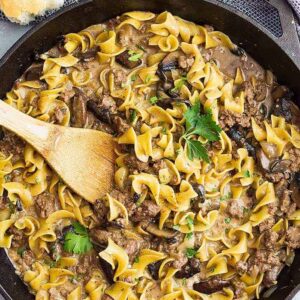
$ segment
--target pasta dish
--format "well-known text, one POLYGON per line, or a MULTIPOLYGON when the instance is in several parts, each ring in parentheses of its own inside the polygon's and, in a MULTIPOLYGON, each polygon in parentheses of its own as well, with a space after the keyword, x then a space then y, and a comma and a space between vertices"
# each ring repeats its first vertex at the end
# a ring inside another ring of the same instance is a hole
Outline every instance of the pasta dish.
POLYGON ((81 198, 69 189, 38 153, 14 134, 4 129, 0 130, 0 247, 5 248, 18 274, 38 300, 100 300, 156 300, 222 300, 259 298, 264 289, 275 288, 278 275, 284 266, 292 264, 296 248, 300 248, 300 111, 293 102, 293 93, 285 86, 280 85, 271 71, 265 70, 242 49, 233 43, 228 36, 208 25, 198 25, 166 12, 156 15, 150 12, 132 11, 101 24, 60 37, 56 46, 43 54, 36 55, 34 64, 18 79, 4 101, 26 114, 43 121, 65 126, 101 130, 113 135, 116 142, 115 182, 110 193, 92 204, 81 198))

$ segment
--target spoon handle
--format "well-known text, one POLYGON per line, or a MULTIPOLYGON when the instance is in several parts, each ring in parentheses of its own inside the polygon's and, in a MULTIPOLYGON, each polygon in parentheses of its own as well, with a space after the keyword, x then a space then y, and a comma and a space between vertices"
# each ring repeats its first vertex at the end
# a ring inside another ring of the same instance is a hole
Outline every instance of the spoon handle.
POLYGON ((26 141, 32 145, 38 150, 43 149, 44 144, 50 136, 50 127, 51 125, 41 121, 33 118, 21 112, 4 102, 0 100, 0 125, 13 132, 26 141))

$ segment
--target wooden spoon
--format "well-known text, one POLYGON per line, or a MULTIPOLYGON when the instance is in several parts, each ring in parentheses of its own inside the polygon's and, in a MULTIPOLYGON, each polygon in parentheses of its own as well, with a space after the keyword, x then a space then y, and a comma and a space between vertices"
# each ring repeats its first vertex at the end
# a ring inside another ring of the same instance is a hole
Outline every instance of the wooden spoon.
POLYGON ((74 128, 55 125, 44 122, 33 118, 17 110, 4 102, 0 100, 0 125, 13 132, 30 144, 39 152, 62 179, 71 189, 88 201, 93 203, 97 199, 105 195, 112 187, 114 175, 114 165, 115 157, 114 148, 115 144, 112 136, 106 133, 94 130, 79 128, 74 128))

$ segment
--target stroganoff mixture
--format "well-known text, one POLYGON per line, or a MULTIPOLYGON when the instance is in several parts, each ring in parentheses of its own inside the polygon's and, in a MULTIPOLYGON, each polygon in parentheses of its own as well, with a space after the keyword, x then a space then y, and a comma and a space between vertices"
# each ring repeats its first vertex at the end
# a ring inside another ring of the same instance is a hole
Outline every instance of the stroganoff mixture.
POLYGON ((15 84, 4 101, 32 117, 54 124, 105 131, 115 136, 117 158, 115 168, 115 184, 111 192, 92 205, 71 191, 50 168, 34 149, 6 130, 1 129, 0 146, 0 246, 6 248, 19 274, 37 299, 101 299, 110 300, 161 299, 165 300, 182 299, 251 299, 258 296, 263 289, 276 285, 277 276, 284 266, 292 263, 295 249, 300 247, 300 130, 300 111, 293 102, 293 94, 287 87, 279 85, 271 71, 266 71, 225 35, 209 26, 199 26, 166 12, 156 15, 150 12, 130 12, 104 23, 92 26, 78 33, 72 33, 60 38, 56 47, 37 57, 35 62, 15 84))

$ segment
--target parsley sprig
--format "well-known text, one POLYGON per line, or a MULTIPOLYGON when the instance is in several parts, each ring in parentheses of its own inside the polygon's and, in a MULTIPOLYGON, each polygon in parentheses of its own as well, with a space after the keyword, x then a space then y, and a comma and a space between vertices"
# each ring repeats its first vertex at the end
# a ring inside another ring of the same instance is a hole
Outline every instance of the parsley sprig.
POLYGON ((200 114, 200 102, 195 102, 197 103, 187 110, 184 115, 185 119, 185 124, 186 130, 183 137, 187 145, 187 154, 189 159, 192 160, 195 158, 198 159, 202 159, 207 162, 209 162, 209 157, 206 149, 200 141, 193 139, 193 136, 200 136, 206 139, 211 142, 220 140, 220 135, 221 129, 212 118, 211 112, 203 114, 200 114))
POLYGON ((64 243, 63 247, 66 252, 74 253, 77 254, 81 254, 87 252, 92 249, 92 244, 89 237, 87 229, 79 223, 78 222, 74 222, 72 223, 73 229, 73 231, 68 231, 65 236, 64 239, 64 243))

